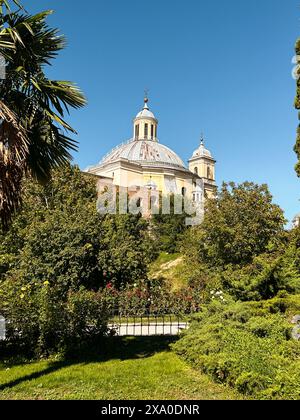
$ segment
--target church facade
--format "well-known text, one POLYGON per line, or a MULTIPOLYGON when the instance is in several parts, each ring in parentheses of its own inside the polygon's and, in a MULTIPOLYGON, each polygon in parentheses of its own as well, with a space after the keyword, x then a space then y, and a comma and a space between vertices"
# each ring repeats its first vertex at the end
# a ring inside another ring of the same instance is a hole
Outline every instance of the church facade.
POLYGON ((168 147, 158 141, 158 121, 154 114, 149 110, 148 98, 144 98, 144 108, 137 115, 133 121, 133 135, 130 140, 116 147, 101 160, 99 164, 90 167, 85 171, 98 177, 102 183, 130 189, 135 188, 144 188, 157 191, 163 195, 173 194, 186 196, 196 203, 202 203, 205 198, 214 196, 216 192, 215 167, 216 162, 209 150, 205 148, 203 140, 190 159, 187 167, 177 154, 168 147))

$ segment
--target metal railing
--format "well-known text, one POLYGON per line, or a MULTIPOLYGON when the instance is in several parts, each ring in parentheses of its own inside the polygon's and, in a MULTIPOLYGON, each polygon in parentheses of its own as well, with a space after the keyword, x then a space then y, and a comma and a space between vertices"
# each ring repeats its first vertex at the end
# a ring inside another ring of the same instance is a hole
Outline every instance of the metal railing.
POLYGON ((119 336, 176 336, 189 327, 189 324, 185 318, 178 315, 170 314, 163 314, 155 315, 157 314, 133 315, 125 316, 121 314, 118 314, 113 316, 109 322, 108 327, 112 334, 119 336))

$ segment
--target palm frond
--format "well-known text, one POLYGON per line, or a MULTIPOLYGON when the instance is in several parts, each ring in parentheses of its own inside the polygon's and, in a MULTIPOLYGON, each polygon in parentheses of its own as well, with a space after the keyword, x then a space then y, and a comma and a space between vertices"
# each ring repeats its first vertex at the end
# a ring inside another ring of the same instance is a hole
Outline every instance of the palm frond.
POLYGON ((0 215, 3 228, 7 227, 13 214, 21 204, 21 185, 22 179, 26 165, 29 149, 29 141, 25 129, 19 122, 15 114, 0 100, 0 215))
POLYGON ((72 158, 70 151, 73 151, 77 149, 77 142, 63 134, 63 133, 55 124, 50 121, 46 121, 43 116, 40 120, 37 116, 37 120, 31 131, 30 138, 30 142, 28 160, 28 166, 30 169, 32 175, 40 182, 44 183, 50 179, 52 170, 60 166, 63 166, 69 163, 72 158))
MULTIPOLYGON (((0 0, 0 13, 2 14, 4 11, 4 7, 5 9, 6 7, 7 11, 11 11, 11 6, 8 0, 0 0)), ((12 3, 20 9, 23 9, 23 7, 20 2, 19 0, 12 0, 12 3)))
POLYGON ((80 89, 73 82, 57 80, 49 80, 45 75, 44 67, 49 64, 66 45, 65 37, 59 34, 58 30, 49 27, 46 21, 47 17, 52 13, 51 9, 32 16, 23 11, 1 14, 1 5, 4 9, 8 5, 0 0, 0 54, 6 59, 6 78, 0 81, 0 146, 0 214, 3 225, 7 226, 13 213, 21 203, 21 189, 22 177, 27 174, 32 175, 41 182, 46 182, 50 178, 52 170, 67 163, 72 159, 71 152, 77 149, 77 142, 66 135, 63 131, 77 133, 65 120, 65 114, 69 113, 70 108, 78 109, 86 105, 86 100, 80 89))

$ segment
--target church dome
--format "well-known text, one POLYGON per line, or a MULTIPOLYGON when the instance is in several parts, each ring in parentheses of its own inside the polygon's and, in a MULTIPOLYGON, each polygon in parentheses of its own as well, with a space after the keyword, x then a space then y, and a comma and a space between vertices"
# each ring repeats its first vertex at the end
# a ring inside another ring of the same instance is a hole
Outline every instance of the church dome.
POLYGON ((101 166, 115 162, 122 159, 145 166, 155 166, 159 167, 166 166, 177 168, 186 169, 184 163, 176 153, 166 146, 150 140, 143 140, 137 141, 132 139, 129 143, 121 145, 114 149, 107 155, 103 159, 100 163, 101 166))

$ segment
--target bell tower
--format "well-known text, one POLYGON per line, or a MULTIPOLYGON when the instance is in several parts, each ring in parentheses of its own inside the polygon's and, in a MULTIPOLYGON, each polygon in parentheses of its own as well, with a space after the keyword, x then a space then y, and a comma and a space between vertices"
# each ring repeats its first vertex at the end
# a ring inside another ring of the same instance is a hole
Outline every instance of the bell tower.
POLYGON ((209 197, 215 196, 216 186, 215 170, 216 160, 212 156, 211 151, 207 150, 204 144, 204 138, 202 134, 199 148, 195 150, 192 157, 189 161, 189 170, 197 176, 204 180, 204 188, 205 194, 209 197))

